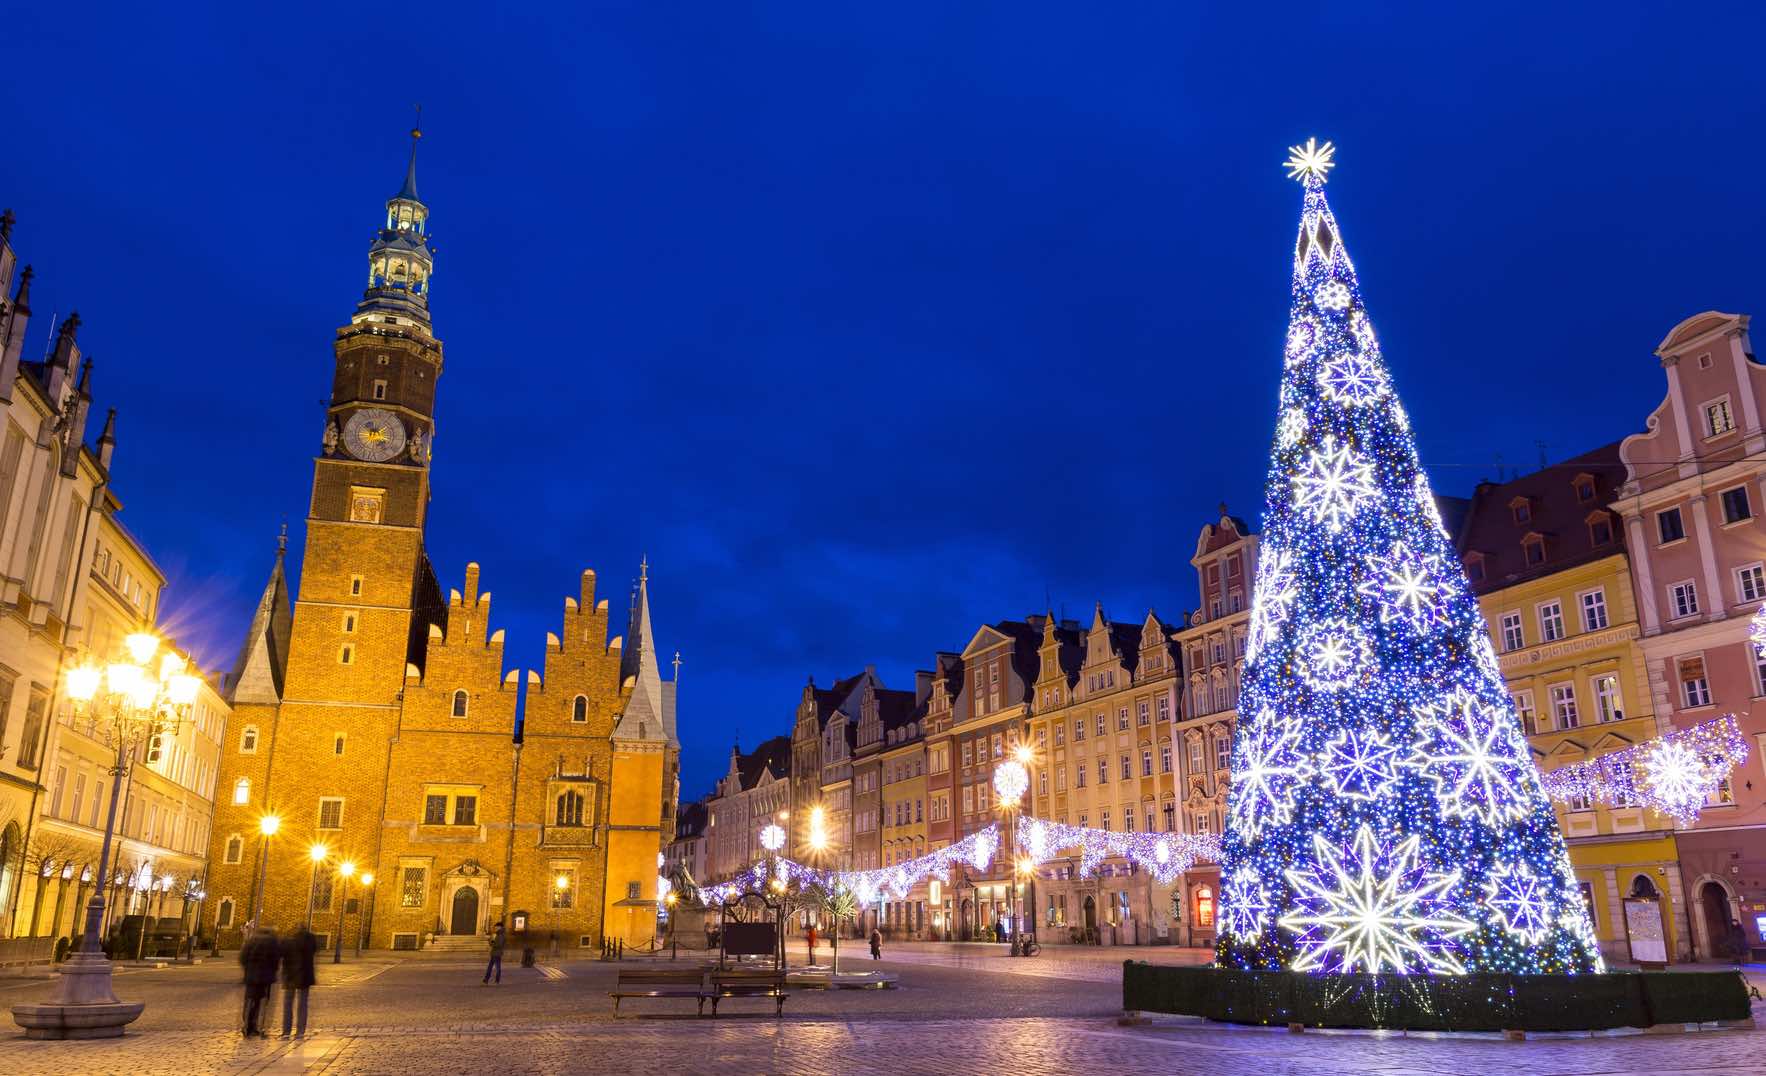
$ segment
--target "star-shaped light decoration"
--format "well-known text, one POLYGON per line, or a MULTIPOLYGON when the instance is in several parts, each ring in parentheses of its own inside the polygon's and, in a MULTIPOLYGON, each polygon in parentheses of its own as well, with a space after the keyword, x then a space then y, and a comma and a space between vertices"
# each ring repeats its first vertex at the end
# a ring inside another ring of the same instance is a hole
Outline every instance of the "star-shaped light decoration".
POLYGON ((1492 870, 1486 882, 1485 903, 1492 908, 1500 925, 1527 945, 1536 945, 1543 941, 1551 926, 1551 904, 1539 878, 1534 875, 1530 867, 1524 862, 1498 863, 1492 870))
POLYGON ((1308 424, 1304 411, 1298 407, 1290 407, 1284 411, 1279 422, 1277 439, 1279 447, 1288 448, 1297 445, 1305 434, 1308 424))
POLYGON ((1657 742, 1641 759, 1642 776, 1646 791, 1663 812, 1683 818, 1696 817, 1698 808, 1718 782, 1709 780, 1704 760, 1685 743, 1665 739, 1657 742))
POLYGON ((1374 362, 1353 352, 1343 352, 1324 362, 1319 372, 1319 380, 1326 398, 1351 407, 1372 404, 1386 394, 1388 386, 1382 372, 1374 362))
POLYGON ((1371 643, 1363 630, 1346 618, 1338 617, 1311 624, 1304 628, 1296 645, 1301 677, 1316 690, 1331 691, 1348 687, 1373 668, 1373 656, 1371 643))
POLYGON ((1443 874, 1426 872, 1418 866, 1419 835, 1413 835, 1390 850, 1379 846, 1369 825, 1363 822, 1346 854, 1318 832, 1312 836, 1317 865, 1308 870, 1288 869, 1284 875, 1296 891, 1294 910, 1278 919, 1279 926, 1299 936, 1292 971, 1322 970, 1339 973, 1424 972, 1464 975, 1465 971, 1448 942, 1473 930, 1475 925, 1452 910, 1447 899, 1461 881, 1459 871, 1443 874))
POLYGON ((1262 710, 1248 729, 1241 730, 1241 743, 1233 765, 1228 810, 1233 825, 1247 837, 1255 837, 1265 826, 1286 824, 1292 817, 1294 787, 1310 773, 1310 761, 1298 752, 1299 730, 1293 721, 1279 719, 1272 710, 1262 710))
POLYGON ((1252 607, 1246 645, 1246 661, 1252 660, 1278 627, 1287 620, 1298 591, 1291 552, 1267 544, 1261 549, 1257 564, 1252 607))
POLYGON ((1318 767, 1328 786, 1345 798, 1364 801, 1378 799, 1396 780, 1398 747, 1392 744, 1387 736, 1374 728, 1358 731, 1345 730, 1327 743, 1318 767))
POLYGON ((1320 183, 1326 182, 1328 171, 1336 165, 1333 159, 1335 149, 1333 143, 1326 141, 1321 147, 1314 138, 1309 138, 1304 146, 1290 146, 1290 158, 1283 164, 1288 170, 1288 178, 1307 183, 1315 179, 1320 183))
POLYGON ((1419 737, 1406 764, 1433 780, 1445 816, 1477 819, 1491 826, 1525 817, 1533 805, 1531 792, 1538 775, 1509 707, 1491 705, 1462 688, 1455 687, 1437 701, 1417 707, 1419 737))
POLYGON ((1232 873, 1221 886, 1219 915, 1226 933, 1244 942, 1252 942, 1261 935, 1265 918, 1270 906, 1266 892, 1256 871, 1245 864, 1232 873))
POLYGON ((1288 365, 1292 365, 1304 359, 1312 350, 1318 339, 1318 327, 1316 322, 1309 318, 1298 318, 1291 325, 1285 342, 1285 354, 1288 365))
POLYGON ((1388 554, 1370 554, 1365 561, 1368 575, 1357 587, 1357 592, 1378 602, 1381 624, 1402 620, 1419 634, 1427 632, 1439 621, 1445 603, 1445 570, 1438 555, 1415 552, 1401 541, 1395 543, 1388 554))
POLYGON ((1311 455, 1293 479, 1296 505, 1333 532, 1341 530, 1345 520, 1376 495, 1372 464, 1347 444, 1338 445, 1333 436, 1327 434, 1318 450, 1311 455))

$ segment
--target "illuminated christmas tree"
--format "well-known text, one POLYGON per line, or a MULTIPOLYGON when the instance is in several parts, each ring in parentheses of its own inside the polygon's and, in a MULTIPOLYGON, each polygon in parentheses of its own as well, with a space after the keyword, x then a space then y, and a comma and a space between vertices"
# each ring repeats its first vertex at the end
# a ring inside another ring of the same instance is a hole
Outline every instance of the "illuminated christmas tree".
POLYGON ((1304 187, 1282 381, 1242 686, 1222 872, 1220 962, 1235 967, 1372 973, 1585 972, 1601 969, 1599 950, 1554 814, 1501 677, 1487 629, 1441 520, 1323 188, 1334 149, 1311 142, 1294 149, 1287 166, 1304 187))

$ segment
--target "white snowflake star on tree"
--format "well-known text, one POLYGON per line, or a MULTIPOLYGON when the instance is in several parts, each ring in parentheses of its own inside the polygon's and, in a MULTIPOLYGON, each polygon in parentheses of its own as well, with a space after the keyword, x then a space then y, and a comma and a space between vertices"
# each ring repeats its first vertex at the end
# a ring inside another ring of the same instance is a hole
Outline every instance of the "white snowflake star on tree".
POLYGON ((1318 335, 1316 322, 1309 319, 1298 319, 1291 325, 1286 339, 1285 352, 1288 365, 1294 365, 1306 357, 1316 342, 1318 335))
POLYGON ((1401 619, 1419 634, 1428 631, 1438 623, 1444 607, 1446 570, 1439 555, 1413 552, 1406 543, 1398 541, 1387 554, 1371 554, 1365 559, 1369 577, 1356 587, 1359 593, 1378 602, 1381 624, 1401 619))
POLYGON ((1500 925, 1528 945, 1537 945, 1548 934, 1551 924, 1551 901, 1541 887, 1541 880, 1535 876, 1525 862, 1513 863, 1500 863, 1493 868, 1486 882, 1485 903, 1492 908, 1500 925))
POLYGON ((1347 309, 1351 304, 1351 294, 1347 286, 1340 281, 1332 280, 1319 286, 1314 294, 1314 300, 1321 309, 1332 310, 1347 309))
POLYGON ((1532 786, 1537 783, 1537 772, 1516 726, 1512 709, 1491 705, 1457 686, 1440 700, 1417 707, 1419 737, 1407 764, 1434 781, 1444 816, 1475 819, 1491 825, 1524 817, 1535 805, 1532 786))
POLYGON ((1351 406, 1360 406, 1376 402, 1387 390, 1385 378, 1375 363, 1352 352, 1343 352, 1326 361, 1319 372, 1319 380, 1327 398, 1351 406))
POLYGON ((1253 941, 1261 935, 1266 914, 1270 907, 1266 891, 1260 883, 1258 873, 1248 866, 1242 866, 1222 883, 1220 898, 1220 918, 1225 931, 1243 941, 1253 941))
POLYGON ((1398 748, 1380 731, 1370 729, 1357 733, 1346 730, 1327 743, 1318 768, 1330 788, 1346 798, 1365 801, 1376 799, 1384 793, 1397 778, 1397 762, 1398 748))
POLYGON ((1346 855, 1319 833, 1312 834, 1318 865, 1310 870, 1289 869, 1283 873, 1296 892, 1296 909, 1278 919, 1279 926, 1297 935, 1297 956, 1290 966, 1293 971, 1320 969, 1339 973, 1392 971, 1401 974, 1423 971, 1461 975, 1466 970, 1445 942, 1470 932, 1475 924, 1453 912, 1446 902, 1460 881, 1459 872, 1439 874, 1425 872, 1417 865, 1420 836, 1411 836, 1391 850, 1379 849, 1370 825, 1362 823, 1346 855))
POLYGON ((1373 660, 1371 644, 1362 629, 1345 618, 1338 617, 1315 623, 1306 627, 1297 643, 1301 677, 1313 688, 1321 690, 1337 690, 1350 686, 1371 669, 1373 660))
POLYGON ((1308 457, 1302 469, 1293 479, 1296 505, 1332 531, 1340 530, 1345 520, 1376 495, 1372 465, 1348 444, 1337 445, 1334 436, 1326 435, 1320 448, 1308 457))
POLYGON ((1286 621, 1297 594, 1297 584, 1293 567, 1293 557, 1289 551, 1265 545, 1259 558, 1253 596, 1253 604, 1247 636, 1246 661, 1252 660, 1277 627, 1286 621))
POLYGON ((1299 733, 1294 721, 1278 718, 1273 711, 1266 709, 1259 713, 1248 729, 1242 730, 1238 756, 1234 761, 1229 799, 1229 814, 1233 825, 1248 836, 1255 836, 1265 826, 1286 824, 1292 817, 1294 786, 1310 774, 1310 762, 1298 752, 1299 733))
POLYGON ((1371 322, 1362 311, 1355 311, 1351 316, 1351 330, 1364 351, 1371 353, 1377 346, 1377 342, 1371 322))
POLYGON ((1300 407, 1290 407, 1283 412, 1278 428, 1278 444, 1284 448, 1292 447, 1299 443, 1308 427, 1308 423, 1304 412, 1300 407))

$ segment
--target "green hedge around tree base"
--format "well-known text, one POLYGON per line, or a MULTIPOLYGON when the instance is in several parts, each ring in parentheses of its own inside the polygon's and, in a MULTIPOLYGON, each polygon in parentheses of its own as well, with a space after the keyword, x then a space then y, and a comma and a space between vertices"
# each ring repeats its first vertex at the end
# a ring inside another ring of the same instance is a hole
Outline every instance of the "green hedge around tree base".
POLYGON ((1751 1013, 1748 993, 1740 972, 1624 972, 1583 975, 1527 975, 1403 976, 1335 975, 1197 967, 1174 967, 1124 961, 1123 1008, 1130 1010, 1200 1016, 1232 1023, 1452 1031, 1570 1031, 1747 1019, 1751 1013))

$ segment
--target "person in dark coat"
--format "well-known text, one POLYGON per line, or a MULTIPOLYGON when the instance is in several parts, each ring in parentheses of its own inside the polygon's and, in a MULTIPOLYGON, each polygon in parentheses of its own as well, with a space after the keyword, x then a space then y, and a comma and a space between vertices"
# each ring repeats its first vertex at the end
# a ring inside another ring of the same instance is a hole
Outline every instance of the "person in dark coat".
POLYGON ((282 1037, 289 1038, 292 1026, 298 1036, 304 1036, 308 1013, 309 992, 316 980, 315 970, 316 936, 303 923, 281 941, 281 974, 284 991, 282 1037), (298 997, 298 1022, 295 1017, 297 993, 298 997))
POLYGON ((1735 961, 1739 965, 1745 963, 1750 953, 1750 947, 1745 930, 1739 920, 1732 919, 1727 931, 1727 946, 1735 961))
POLYGON ((874 926, 869 937, 869 942, 870 950, 873 960, 880 960, 882 936, 879 928, 874 926))
POLYGON ((280 947, 274 934, 264 926, 257 925, 240 949, 239 960, 243 968, 246 993, 244 1037, 267 1037, 261 1026, 264 1004, 275 981, 280 955, 280 947))
POLYGON ((808 961, 810 965, 814 965, 818 940, 817 931, 813 923, 806 928, 806 937, 808 953, 808 961))
POLYGON ((489 940, 490 954, 483 980, 484 984, 490 984, 494 972, 496 982, 500 984, 501 967, 506 941, 505 929, 502 923, 498 923, 489 940))

